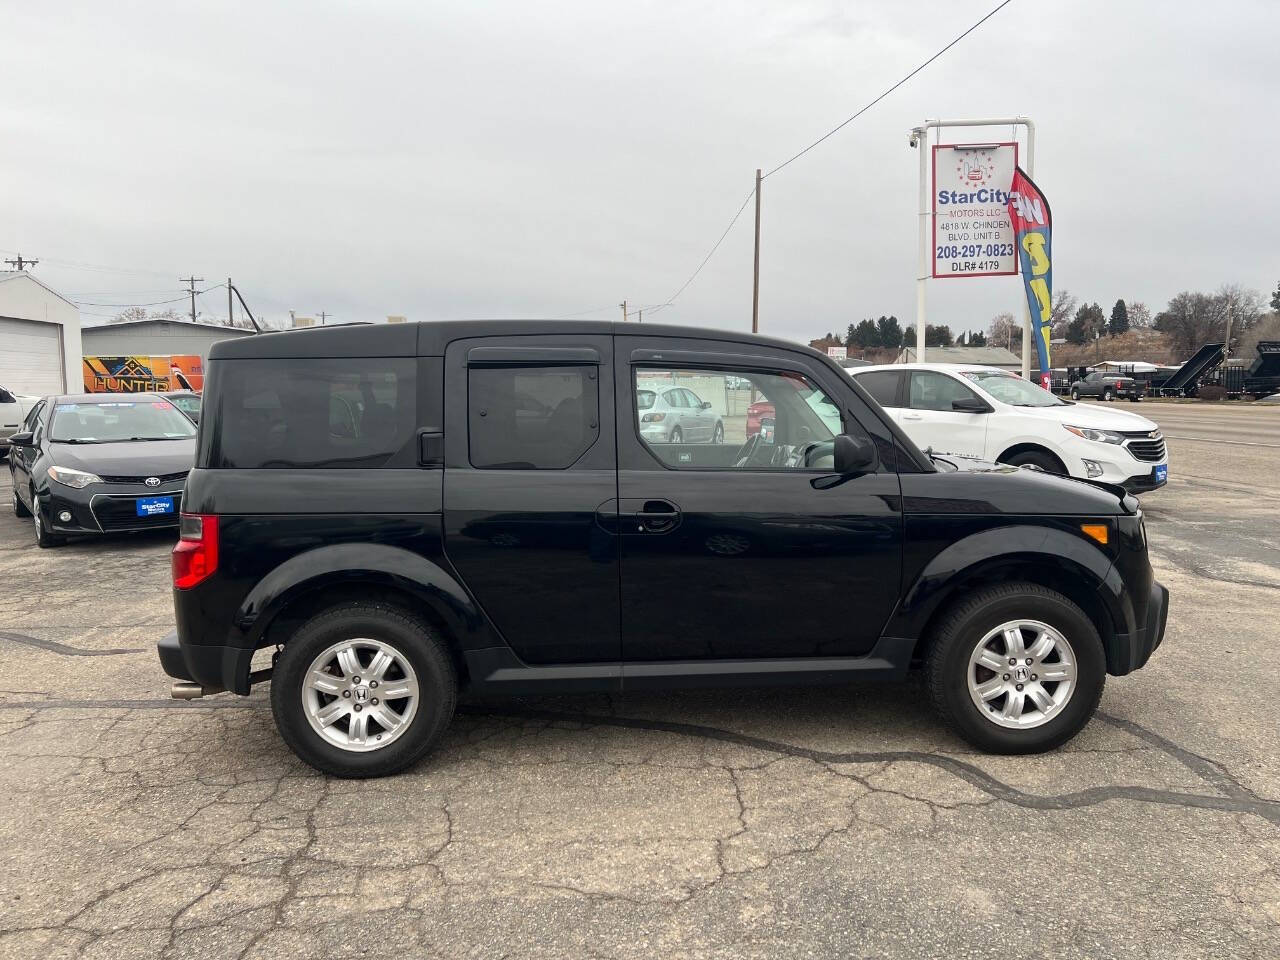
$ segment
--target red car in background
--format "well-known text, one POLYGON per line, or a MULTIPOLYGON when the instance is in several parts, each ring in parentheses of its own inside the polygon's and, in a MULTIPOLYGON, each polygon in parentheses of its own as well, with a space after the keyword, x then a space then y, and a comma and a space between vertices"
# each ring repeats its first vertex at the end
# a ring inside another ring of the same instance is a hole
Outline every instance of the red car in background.
POLYGON ((748 438, 759 433, 761 428, 761 419, 766 418, 773 418, 775 414, 775 408, 773 403, 766 400, 762 400, 751 403, 748 407, 747 411, 745 432, 748 438))

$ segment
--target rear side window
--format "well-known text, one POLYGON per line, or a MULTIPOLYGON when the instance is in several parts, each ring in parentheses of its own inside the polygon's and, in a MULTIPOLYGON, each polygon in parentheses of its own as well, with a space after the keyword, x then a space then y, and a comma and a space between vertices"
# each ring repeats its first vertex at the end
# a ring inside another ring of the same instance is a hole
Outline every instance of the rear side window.
POLYGON ((898 407, 897 394, 901 373, 892 371, 873 371, 867 373, 857 374, 854 378, 882 407, 889 408, 898 407))
POLYGON ((204 415, 210 435, 208 467, 232 469, 283 468, 369 468, 411 466, 417 461, 413 441, 417 424, 415 362, 406 358, 224 360, 219 365, 214 412, 204 415))
POLYGON ((930 371, 913 371, 911 375, 910 398, 910 407, 917 410, 952 411, 952 403, 956 400, 978 399, 970 389, 955 379, 948 375, 930 371))
POLYGON ((491 469, 564 469, 574 464, 594 443, 599 434, 599 398, 597 369, 592 365, 575 366, 518 366, 470 367, 468 375, 468 412, 470 461, 473 467, 491 469))

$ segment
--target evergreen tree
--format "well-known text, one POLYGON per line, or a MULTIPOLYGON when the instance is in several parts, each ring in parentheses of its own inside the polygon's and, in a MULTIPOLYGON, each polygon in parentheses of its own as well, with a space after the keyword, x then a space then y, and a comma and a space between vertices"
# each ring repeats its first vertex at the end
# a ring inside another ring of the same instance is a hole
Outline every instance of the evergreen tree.
POLYGON ((877 330, 881 346, 889 348, 898 348, 903 345, 904 333, 896 316, 889 316, 881 316, 876 322, 877 330))
POLYGON ((1126 304, 1123 299, 1118 299, 1115 304, 1111 313, 1108 325, 1108 333, 1112 336, 1124 334, 1129 330, 1130 326, 1126 304))
POLYGON ((865 348, 881 346, 879 333, 876 322, 870 319, 864 319, 852 331, 853 344, 865 348))

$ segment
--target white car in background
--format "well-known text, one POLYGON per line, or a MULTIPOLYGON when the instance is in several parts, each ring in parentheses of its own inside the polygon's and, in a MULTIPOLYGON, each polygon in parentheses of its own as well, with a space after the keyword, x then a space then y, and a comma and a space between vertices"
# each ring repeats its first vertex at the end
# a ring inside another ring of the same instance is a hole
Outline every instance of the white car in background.
POLYGON ((1149 492, 1167 483, 1168 463, 1166 444, 1157 424, 1135 413, 1063 400, 1015 374, 994 367, 925 363, 862 367, 848 371, 919 447, 940 454, 952 454, 1015 465, 1031 464, 1046 471, 1116 484, 1133 493, 1149 492))
POLYGON ((15 394, 0 384, 0 460, 4 459, 10 449, 9 438, 13 433, 17 432, 30 411, 39 400, 39 397, 15 394))

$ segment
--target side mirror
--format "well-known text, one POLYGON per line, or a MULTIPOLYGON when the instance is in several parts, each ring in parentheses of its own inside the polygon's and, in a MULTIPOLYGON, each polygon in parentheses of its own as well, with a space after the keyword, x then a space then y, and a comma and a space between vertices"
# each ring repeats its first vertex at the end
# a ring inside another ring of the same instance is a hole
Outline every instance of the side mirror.
POLYGON ((9 441, 12 446, 19 447, 31 447, 33 444, 33 433, 30 431, 22 431, 14 433, 10 436, 9 441))
POLYGON ((700 406, 702 410, 710 409, 712 405, 710 401, 702 401, 700 406))
POLYGON ((878 464, 878 455, 874 444, 865 437, 854 437, 844 434, 834 436, 834 470, 841 475, 873 472, 878 464))
POLYGON ((7 404, 17 402, 15 396, 7 390, 3 388, 0 388, 0 403, 7 404))
POLYGON ((953 399, 952 404, 952 410, 957 412, 980 413, 989 413, 993 412, 993 408, 984 401, 976 397, 967 397, 963 398, 953 399))

